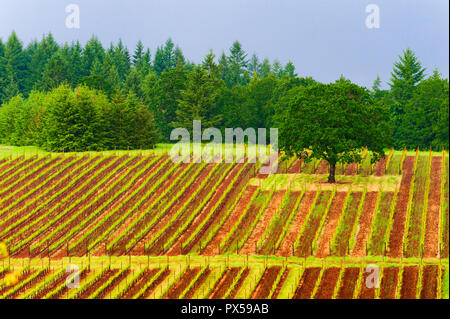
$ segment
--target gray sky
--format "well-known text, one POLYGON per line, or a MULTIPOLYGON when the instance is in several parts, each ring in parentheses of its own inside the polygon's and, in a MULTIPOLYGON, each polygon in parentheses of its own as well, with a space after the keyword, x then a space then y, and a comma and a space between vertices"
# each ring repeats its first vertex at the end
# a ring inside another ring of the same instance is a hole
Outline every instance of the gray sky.
POLYGON ((179 45, 188 59, 199 63, 211 48, 218 55, 229 48, 234 40, 239 40, 248 54, 257 53, 260 58, 279 59, 283 64, 290 60, 294 63, 300 76, 310 76, 322 82, 332 82, 342 74, 360 85, 371 86, 378 73, 384 84, 389 81, 392 64, 405 47, 413 49, 430 74, 436 66, 447 79, 449 71, 449 0, 311 0, 307 1, 289 0, 129 0, 0 0, 0 37, 5 41, 13 29, 26 44, 31 40, 41 38, 43 33, 51 31, 59 43, 80 40, 83 44, 95 33, 106 47, 121 38, 132 52, 139 38, 154 53, 157 47, 170 37, 179 45), (71 3, 78 4, 80 9, 80 29, 68 29, 65 24, 67 14, 64 9, 71 3), (373 3, 378 5, 380 10, 380 28, 367 28, 365 22, 367 15, 366 6, 373 3))

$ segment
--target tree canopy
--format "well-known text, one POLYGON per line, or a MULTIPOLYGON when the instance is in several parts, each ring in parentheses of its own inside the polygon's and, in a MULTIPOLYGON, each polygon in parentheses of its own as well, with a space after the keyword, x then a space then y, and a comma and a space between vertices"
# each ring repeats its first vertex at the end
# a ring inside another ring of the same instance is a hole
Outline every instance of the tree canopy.
POLYGON ((388 112, 383 106, 373 100, 369 91, 352 83, 344 81, 338 81, 331 84, 316 84, 306 87, 300 87, 292 90, 279 102, 284 105, 285 109, 282 113, 276 116, 280 134, 279 148, 289 156, 295 155, 307 161, 314 158, 326 160, 329 164, 329 183, 335 183, 335 168, 337 163, 361 162, 361 153, 364 148, 373 153, 372 161, 377 161, 380 157, 384 157, 384 148, 389 145, 388 112))

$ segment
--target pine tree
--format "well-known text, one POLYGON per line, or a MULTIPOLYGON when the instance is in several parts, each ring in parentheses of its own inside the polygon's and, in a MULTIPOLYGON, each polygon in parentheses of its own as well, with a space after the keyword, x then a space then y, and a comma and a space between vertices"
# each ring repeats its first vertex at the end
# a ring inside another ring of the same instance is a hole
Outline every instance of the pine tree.
POLYGON ((22 42, 18 38, 15 32, 12 32, 6 44, 4 52, 4 56, 6 64, 6 92, 7 98, 11 96, 14 92, 24 90, 24 86, 27 75, 27 61, 26 56, 24 52, 22 42))
POLYGON ((219 84, 218 79, 211 74, 203 67, 197 67, 193 73, 189 74, 188 80, 186 85, 186 89, 181 91, 181 99, 178 100, 179 105, 176 111, 176 120, 171 123, 172 127, 182 127, 187 129, 192 133, 193 124, 193 120, 202 120, 202 126, 206 128, 210 127, 214 127, 220 124, 222 118, 222 114, 213 114, 212 110, 215 105, 217 94, 217 88, 219 84))
POLYGON ((69 84, 70 80, 70 71, 69 67, 67 63, 67 59, 63 56, 62 52, 58 52, 50 59, 44 69, 40 83, 38 87, 44 90, 49 90, 57 87, 64 82, 69 84))
POLYGON ((102 63, 105 56, 105 51, 101 43, 97 37, 93 36, 86 44, 83 50, 82 57, 82 64, 83 76, 87 76, 90 75, 95 61, 98 60, 98 63, 102 63))
POLYGON ((285 65, 283 72, 283 74, 289 77, 289 78, 293 78, 297 77, 297 74, 295 72, 295 68, 294 64, 290 61, 285 65))
POLYGON ((407 142, 407 134, 404 120, 405 106, 413 95, 417 85, 425 76, 425 70, 420 63, 412 50, 408 48, 404 51, 402 56, 399 56, 399 61, 395 62, 393 70, 391 73, 391 80, 389 84, 391 88, 390 100, 391 125, 393 129, 393 143, 396 148, 403 148, 407 142))
POLYGON ((249 77, 248 72, 246 75, 246 70, 248 63, 247 59, 247 55, 238 41, 235 41, 230 49, 230 55, 228 58, 228 71, 225 75, 224 79, 227 86, 231 88, 235 85, 245 85, 249 82, 249 77))

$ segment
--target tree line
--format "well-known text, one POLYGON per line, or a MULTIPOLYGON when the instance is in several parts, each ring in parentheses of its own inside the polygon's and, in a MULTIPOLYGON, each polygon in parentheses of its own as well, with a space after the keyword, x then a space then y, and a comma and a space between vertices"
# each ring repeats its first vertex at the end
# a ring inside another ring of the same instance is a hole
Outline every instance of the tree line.
MULTIPOLYGON (((149 148, 157 142, 168 142, 172 128, 181 127, 192 129, 192 120, 200 119, 204 128, 212 126, 219 128, 275 127, 281 123, 276 119, 287 110, 285 97, 302 91, 321 92, 310 88, 322 85, 310 77, 299 77, 292 62, 283 65, 277 60, 260 59, 256 54, 249 56, 238 41, 234 42, 229 51, 217 57, 211 50, 199 64, 186 59, 181 49, 170 39, 156 49, 154 55, 139 41, 133 52, 129 51, 121 41, 106 48, 94 35, 83 47, 79 42, 59 45, 50 33, 24 46, 13 31, 5 43, 0 40, 0 143, 15 145, 38 145, 46 149, 59 150, 149 148)), ((449 148, 448 121, 448 80, 443 78, 436 69, 429 76, 413 52, 407 48, 394 65, 388 89, 382 91, 380 77, 376 79, 371 89, 362 88, 381 109, 387 112, 389 145, 398 148, 449 148)), ((338 81, 350 81, 342 77, 338 81)))

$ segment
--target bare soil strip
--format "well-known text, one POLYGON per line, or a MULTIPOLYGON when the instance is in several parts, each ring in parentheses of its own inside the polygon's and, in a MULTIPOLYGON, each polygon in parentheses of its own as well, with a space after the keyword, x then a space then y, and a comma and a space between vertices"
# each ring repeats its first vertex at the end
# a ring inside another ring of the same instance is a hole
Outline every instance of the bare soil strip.
POLYGON ((341 268, 335 267, 330 267, 332 268, 327 268, 324 272, 320 283, 317 291, 314 297, 314 299, 332 299, 334 292, 334 290, 336 286, 340 276, 341 268))
POLYGON ((278 275, 281 270, 281 266, 274 266, 266 269, 258 284, 253 292, 251 296, 251 299, 265 299, 267 298, 274 283, 278 275))
POLYGON ((400 293, 400 298, 403 299, 416 299, 417 286, 418 282, 419 272, 419 267, 417 266, 405 266, 403 270, 402 283, 402 285, 400 293))
POLYGON ((241 249, 239 254, 254 254, 256 249, 256 244, 262 236, 265 230, 268 226, 273 218, 278 208, 281 203, 285 193, 285 189, 280 191, 276 191, 269 205, 264 212, 263 215, 256 225, 251 234, 241 249))
POLYGON ((115 278, 100 292, 96 298, 97 299, 103 299, 107 298, 117 285, 133 271, 129 269, 128 269, 124 271, 121 274, 115 278))
POLYGON ((340 216, 341 216, 346 197, 348 193, 346 192, 336 192, 331 204, 330 209, 326 218, 325 224, 321 235, 318 241, 318 247, 315 256, 322 258, 328 256, 330 253, 330 243, 339 221, 340 216))
POLYGON ((430 186, 428 200, 428 207, 426 221, 426 228, 424 242, 424 258, 436 258, 439 254, 439 241, 440 219, 441 183, 441 175, 442 157, 432 157, 431 167, 430 186))
POLYGON ((310 209, 314 199, 316 195, 316 191, 307 191, 304 195, 297 209, 296 215, 294 217, 288 231, 283 239, 276 254, 284 257, 293 256, 293 248, 294 244, 305 221, 307 215, 310 209))
POLYGON ((372 274, 371 272, 367 272, 363 270, 362 279, 360 285, 360 289, 358 297, 358 299, 374 299, 375 297, 375 293, 376 287, 372 287, 371 285, 368 285, 368 283, 372 283, 371 281, 367 282, 368 278, 368 276, 372 274))
POLYGON ((355 163, 351 163, 347 165, 344 175, 356 175, 357 173, 357 164, 355 163))
POLYGON ((376 204, 379 193, 377 192, 367 192, 359 221, 356 235, 355 246, 352 251, 351 254, 352 257, 362 257, 366 255, 366 245, 368 238, 370 234, 372 222, 376 204))
POLYGON ((252 197, 259 187, 255 186, 247 186, 246 190, 236 205, 233 211, 219 230, 210 242, 206 246, 200 254, 210 256, 220 253, 218 248, 227 235, 238 221, 241 215, 244 211, 252 197))
POLYGON ((182 276, 179 281, 172 286, 163 298, 166 299, 177 299, 180 295, 188 286, 198 273, 201 269, 200 267, 194 267, 196 268, 191 268, 187 269, 185 273, 182 276))
POLYGON ((302 232, 298 240, 298 245, 295 251, 295 256, 300 257, 309 256, 313 254, 313 243, 315 236, 318 231, 324 214, 327 214, 326 209, 331 197, 332 193, 331 191, 322 191, 318 196, 317 200, 314 207, 306 222, 306 227, 304 227, 302 232))
POLYGON ((380 290, 380 298, 383 299, 395 299, 396 297, 396 292, 398 285, 398 278, 400 267, 385 267, 383 270, 382 281, 381 279, 380 290))
POLYGON ((236 277, 239 273, 240 269, 239 267, 234 267, 226 270, 224 274, 208 297, 208 299, 222 299, 226 293, 236 277))
POLYGON ((170 275, 171 272, 168 268, 160 274, 153 282, 150 286, 146 288, 146 289, 140 297, 139 295, 139 299, 146 299, 150 297, 152 293, 154 293, 157 287, 170 275))
POLYGON ((294 162, 289 168, 287 173, 290 174, 300 173, 301 166, 302 162, 301 160, 295 159, 294 162))
POLYGON ((93 293, 98 289, 107 281, 119 271, 119 269, 116 269, 112 270, 107 270, 94 282, 89 285, 88 288, 81 293, 76 296, 76 299, 86 299, 93 293))
POLYGON ((234 299, 238 292, 242 286, 244 282, 248 276, 250 272, 250 268, 246 268, 243 272, 230 293, 226 298, 227 299, 234 299))
POLYGON ((193 285, 183 299, 192 299, 192 298, 197 290, 205 281, 210 274, 211 273, 211 269, 209 268, 207 268, 200 276, 193 285))
MULTIPOLYGON (((244 164, 236 164, 216 189, 213 195, 206 205, 194 219, 190 225, 181 235, 178 240, 174 242, 173 246, 178 247, 180 244, 185 242, 208 216, 216 204, 231 184, 234 178, 238 175, 244 164)), ((198 232, 194 239, 182 250, 182 255, 191 252, 192 248, 203 239, 203 236, 208 234, 208 228, 219 219, 221 215, 225 212, 227 207, 233 203, 233 194, 237 195, 244 185, 241 183, 245 176, 250 170, 250 166, 247 166, 243 173, 238 178, 232 190, 220 203, 218 207, 217 206, 209 219, 198 232)))
POLYGON ((294 298, 295 299, 311 299, 311 297, 321 272, 321 268, 319 267, 316 267, 312 268, 307 268, 304 272, 298 287, 295 293, 294 298))
POLYGON ((386 167, 387 158, 386 157, 381 159, 375 164, 374 171, 374 175, 377 176, 383 176, 385 175, 386 167))
POLYGON ((390 233, 388 251, 387 256, 395 258, 400 258, 403 253, 403 242, 405 231, 408 205, 411 183, 414 172, 414 164, 415 156, 407 156, 404 161, 403 166, 403 174, 399 190, 397 196, 397 200, 393 218, 393 225, 390 233))
POLYGON ((160 269, 147 269, 142 272, 142 273, 136 280, 136 281, 125 290, 119 298, 120 299, 132 299, 144 286, 147 282, 147 280, 152 278, 156 275, 159 270, 160 269))
POLYGON ((420 299, 436 299, 437 297, 438 284, 439 272, 439 265, 427 265, 423 267, 422 280, 422 289, 420 293, 420 299))
POLYGON ((340 287, 336 298, 339 299, 353 299, 353 297, 360 271, 360 268, 354 267, 349 267, 344 269, 344 272, 340 287))
POLYGON ((282 275, 279 282, 278 282, 277 286, 274 291, 273 296, 272 294, 271 299, 277 299, 282 288, 283 287, 290 272, 290 268, 286 267, 285 270, 282 275))
MULTIPOLYGON (((162 218, 158 221, 153 226, 139 241, 132 250, 133 253, 137 253, 143 250, 147 242, 157 235, 160 230, 168 223, 183 206, 184 203, 191 198, 191 197, 200 187, 202 183, 214 167, 214 164, 208 164, 199 174, 195 179, 193 183, 181 194, 177 200, 166 212, 162 218)), ((151 252, 154 254, 159 251, 160 247, 156 247, 154 252, 151 252)), ((172 193, 174 195, 179 191, 175 188, 172 193)), ((176 186, 181 188, 183 185, 178 185, 176 186)))

